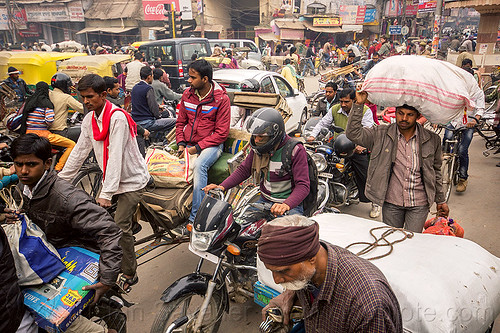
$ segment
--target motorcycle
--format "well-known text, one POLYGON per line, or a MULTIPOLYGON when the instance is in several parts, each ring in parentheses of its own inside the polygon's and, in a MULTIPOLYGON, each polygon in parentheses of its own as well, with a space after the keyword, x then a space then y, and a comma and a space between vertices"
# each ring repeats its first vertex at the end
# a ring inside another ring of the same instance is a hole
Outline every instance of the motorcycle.
MULTIPOLYGON (((336 126, 331 126, 331 128, 323 128, 318 135, 317 140, 305 145, 308 150, 312 153, 311 157, 315 161, 318 171, 319 183, 326 185, 326 207, 333 207, 346 206, 359 201, 359 193, 354 178, 354 173, 351 161, 349 157, 353 154, 355 146, 354 144, 348 146, 348 150, 341 146, 335 147, 335 133, 341 133, 345 130, 336 126)), ((321 119, 320 117, 313 117, 305 125, 303 136, 308 137, 316 125, 321 119)), ((344 140, 348 140, 344 134, 340 134, 336 139, 344 140)))
POLYGON ((229 301, 244 302, 249 298, 253 298, 253 286, 257 279, 256 256, 257 242, 264 224, 273 217, 270 212, 271 205, 267 203, 250 203, 239 211, 233 210, 230 204, 223 200, 223 192, 217 189, 205 196, 193 224, 188 227, 191 232, 189 250, 199 256, 200 260, 195 272, 177 280, 163 292, 161 299, 164 303, 152 326, 151 333, 170 332, 217 332, 224 313, 229 311, 229 301), (213 274, 202 273, 201 269, 205 259, 216 264, 213 274), (228 293, 228 287, 233 288, 228 293))

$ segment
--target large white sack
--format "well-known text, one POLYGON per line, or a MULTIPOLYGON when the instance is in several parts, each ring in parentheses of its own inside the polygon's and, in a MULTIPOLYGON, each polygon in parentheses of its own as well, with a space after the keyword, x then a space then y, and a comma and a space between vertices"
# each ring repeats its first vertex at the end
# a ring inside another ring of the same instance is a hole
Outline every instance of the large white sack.
MULTIPOLYGON (((393 252, 386 257, 371 261, 384 273, 397 297, 402 313, 404 328, 412 332, 433 332, 465 332, 484 333, 500 312, 500 259, 490 253, 474 242, 465 239, 448 236, 424 234, 415 234, 413 238, 394 245, 393 252)), ((374 242, 369 232, 373 227, 387 226, 383 223, 344 214, 321 214, 313 218, 320 224, 320 238, 333 244, 343 247, 355 242, 374 242)), ((379 247, 362 257, 368 258, 387 253, 388 247, 379 247)), ((400 233, 387 238, 391 241, 402 238, 400 233)), ((354 253, 363 248, 358 246, 349 248, 354 253)))
POLYGON ((405 104, 415 107, 432 123, 446 124, 464 114, 464 108, 470 110, 476 107, 476 101, 481 94, 481 90, 473 76, 466 71, 450 63, 421 56, 408 56, 404 55, 390 57, 383 60, 370 70, 362 86, 362 90, 367 92, 369 101, 378 105, 398 107, 405 104))

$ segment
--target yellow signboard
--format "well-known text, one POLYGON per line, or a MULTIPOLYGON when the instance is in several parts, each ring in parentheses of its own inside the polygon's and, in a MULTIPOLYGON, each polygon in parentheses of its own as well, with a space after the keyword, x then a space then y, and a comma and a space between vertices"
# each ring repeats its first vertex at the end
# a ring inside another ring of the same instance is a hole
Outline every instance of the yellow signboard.
POLYGON ((315 17, 317 18, 313 18, 313 26, 324 26, 322 27, 340 26, 342 25, 342 21, 340 17, 315 17))

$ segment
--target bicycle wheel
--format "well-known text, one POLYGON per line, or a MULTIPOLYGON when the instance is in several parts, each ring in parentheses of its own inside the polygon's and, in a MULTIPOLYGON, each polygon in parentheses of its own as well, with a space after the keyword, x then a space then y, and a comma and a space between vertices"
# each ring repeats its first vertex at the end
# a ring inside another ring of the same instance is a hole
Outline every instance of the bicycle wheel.
POLYGON ((451 192, 451 190, 453 186, 453 172, 454 168, 455 160, 454 156, 450 154, 444 154, 443 158, 442 169, 441 167, 442 176, 442 180, 443 192, 445 195, 445 202, 448 202, 451 192))
POLYGON ((98 164, 91 164, 81 169, 75 177, 72 183, 76 187, 82 189, 95 199, 97 199, 99 195, 102 188, 102 172, 98 164))

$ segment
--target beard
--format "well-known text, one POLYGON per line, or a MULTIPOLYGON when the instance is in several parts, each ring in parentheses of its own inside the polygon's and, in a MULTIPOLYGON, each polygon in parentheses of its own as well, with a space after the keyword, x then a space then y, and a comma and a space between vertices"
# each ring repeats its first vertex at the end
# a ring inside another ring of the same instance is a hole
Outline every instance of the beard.
POLYGON ((290 282, 286 282, 279 284, 286 290, 293 290, 295 291, 303 289, 309 284, 316 272, 316 268, 309 273, 305 272, 303 276, 296 280, 290 282))

